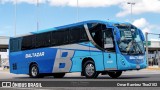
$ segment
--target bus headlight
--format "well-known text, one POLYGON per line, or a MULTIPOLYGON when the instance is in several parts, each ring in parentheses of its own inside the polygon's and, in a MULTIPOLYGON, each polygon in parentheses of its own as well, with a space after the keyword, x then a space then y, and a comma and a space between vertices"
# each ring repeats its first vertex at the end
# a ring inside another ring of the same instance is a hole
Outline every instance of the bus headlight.
POLYGON ((121 61, 122 65, 124 65, 125 67, 125 62, 122 58, 121 61))

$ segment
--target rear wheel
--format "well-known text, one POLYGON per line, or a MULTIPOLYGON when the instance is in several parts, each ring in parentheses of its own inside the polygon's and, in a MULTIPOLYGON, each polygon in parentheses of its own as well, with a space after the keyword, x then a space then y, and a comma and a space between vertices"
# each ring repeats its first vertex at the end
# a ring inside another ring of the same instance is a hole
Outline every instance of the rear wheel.
POLYGON ((54 78, 63 78, 65 75, 65 73, 55 73, 53 74, 54 78))
POLYGON ((98 74, 99 74, 95 69, 95 65, 93 61, 91 60, 89 60, 85 62, 83 66, 83 72, 87 79, 88 78, 97 78, 98 74))
POLYGON ((29 75, 31 78, 36 78, 40 77, 38 65, 37 64, 33 64, 30 66, 29 75))
POLYGON ((120 75, 121 77, 122 71, 110 71, 109 70, 108 75, 113 78, 118 78, 120 75))

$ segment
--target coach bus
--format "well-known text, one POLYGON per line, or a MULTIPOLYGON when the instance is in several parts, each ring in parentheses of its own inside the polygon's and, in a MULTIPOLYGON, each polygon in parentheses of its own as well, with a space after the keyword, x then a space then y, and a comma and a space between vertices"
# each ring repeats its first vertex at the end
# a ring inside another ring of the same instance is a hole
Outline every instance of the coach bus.
POLYGON ((129 23, 110 22, 106 21, 94 20, 89 20, 91 21, 86 21, 68 25, 52 28, 40 31, 30 33, 27 35, 19 36, 10 38, 9 53, 10 72, 16 74, 27 74, 33 78, 42 77, 45 75, 51 75, 55 78, 63 78, 66 73, 80 72, 82 76, 84 76, 87 78, 96 78, 99 74, 104 75, 108 75, 112 78, 117 78, 121 75, 123 71, 132 70, 139 70, 147 67, 147 63, 145 54, 144 43, 144 36, 141 30, 129 23))

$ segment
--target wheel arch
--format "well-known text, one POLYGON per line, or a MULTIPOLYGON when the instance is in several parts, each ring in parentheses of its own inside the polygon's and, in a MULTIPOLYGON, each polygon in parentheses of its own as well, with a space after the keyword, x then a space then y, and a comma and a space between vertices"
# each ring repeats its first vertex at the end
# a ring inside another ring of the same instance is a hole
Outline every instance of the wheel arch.
POLYGON ((36 64, 37 65, 39 64, 35 62, 31 62, 29 65, 29 67, 30 69, 31 65, 36 64))
MULTIPOLYGON (((86 61, 90 60, 93 61, 94 63, 95 64, 95 61, 91 57, 87 57, 82 60, 82 64, 81 64, 82 69, 81 69, 83 71, 83 66, 86 61)), ((96 70, 96 67, 95 67, 96 70)), ((95 66, 97 66, 95 65, 95 66)))

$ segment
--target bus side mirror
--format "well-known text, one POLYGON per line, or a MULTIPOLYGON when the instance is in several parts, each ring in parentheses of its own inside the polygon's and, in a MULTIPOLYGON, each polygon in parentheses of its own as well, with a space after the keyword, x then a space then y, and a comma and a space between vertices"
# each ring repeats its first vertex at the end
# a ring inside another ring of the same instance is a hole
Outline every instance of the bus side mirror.
POLYGON ((138 30, 139 34, 142 41, 146 41, 145 40, 143 33, 139 28, 138 30))
POLYGON ((116 29, 115 27, 114 31, 114 35, 116 35, 116 41, 120 41, 120 32, 117 27, 116 29))

